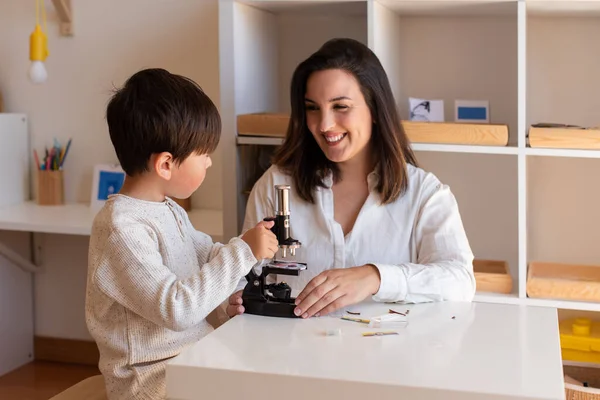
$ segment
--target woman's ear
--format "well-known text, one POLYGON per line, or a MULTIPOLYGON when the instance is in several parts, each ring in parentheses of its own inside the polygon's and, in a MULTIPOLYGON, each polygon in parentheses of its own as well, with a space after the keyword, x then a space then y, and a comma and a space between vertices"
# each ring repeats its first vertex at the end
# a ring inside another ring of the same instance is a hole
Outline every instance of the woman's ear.
POLYGON ((171 153, 167 152, 161 152, 163 153, 156 154, 152 163, 154 171, 156 172, 158 176, 168 181, 171 179, 172 173, 174 166, 173 157, 171 153))

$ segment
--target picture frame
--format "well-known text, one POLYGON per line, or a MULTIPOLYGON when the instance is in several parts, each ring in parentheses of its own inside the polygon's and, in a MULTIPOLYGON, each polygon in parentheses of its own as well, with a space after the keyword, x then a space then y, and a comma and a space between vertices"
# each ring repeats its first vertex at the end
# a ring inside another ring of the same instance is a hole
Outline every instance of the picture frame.
POLYGON ((455 122, 462 123, 489 123, 490 117, 489 101, 485 100, 455 100, 455 122))
POLYGON ((117 164, 98 164, 94 166, 94 171, 90 206, 95 210, 99 210, 103 206, 110 195, 119 192, 125 180, 125 171, 117 164))

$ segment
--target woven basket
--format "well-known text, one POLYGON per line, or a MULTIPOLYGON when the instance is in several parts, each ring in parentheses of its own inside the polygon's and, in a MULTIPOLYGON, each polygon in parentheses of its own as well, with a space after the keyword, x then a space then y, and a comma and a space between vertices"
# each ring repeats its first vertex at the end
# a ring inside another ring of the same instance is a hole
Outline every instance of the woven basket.
POLYGON ((593 388, 576 385, 565 383, 565 400, 600 400, 600 389, 593 388))
POLYGON ((581 363, 566 361, 563 363, 565 395, 565 400, 600 400, 600 365, 587 363, 581 363), (583 382, 587 382, 588 386, 584 386, 583 382))

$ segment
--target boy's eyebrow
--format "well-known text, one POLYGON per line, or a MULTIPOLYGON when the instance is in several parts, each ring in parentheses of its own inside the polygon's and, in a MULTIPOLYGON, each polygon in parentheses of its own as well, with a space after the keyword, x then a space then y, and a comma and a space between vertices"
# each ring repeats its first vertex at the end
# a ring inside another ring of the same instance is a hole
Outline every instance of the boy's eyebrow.
MULTIPOLYGON (((331 99, 329 99, 329 102, 333 102, 343 100, 352 100, 352 99, 346 96, 339 96, 331 99)), ((314 103, 316 102, 308 98, 305 98, 306 103, 307 102, 314 103)))

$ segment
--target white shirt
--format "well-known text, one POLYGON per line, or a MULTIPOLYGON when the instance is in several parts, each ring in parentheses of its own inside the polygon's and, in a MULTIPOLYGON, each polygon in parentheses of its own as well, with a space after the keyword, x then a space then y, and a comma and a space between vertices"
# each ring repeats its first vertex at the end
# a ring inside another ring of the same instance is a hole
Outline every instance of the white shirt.
POLYGON ((395 202, 385 205, 378 204, 380 197, 375 190, 379 177, 374 171, 368 177, 369 195, 358 216, 351 232, 345 238, 341 225, 334 220, 334 196, 331 188, 333 180, 331 175, 324 180, 326 188, 316 188, 314 195, 315 203, 311 204, 298 197, 291 177, 283 173, 275 166, 271 166, 256 183, 249 197, 243 230, 251 228, 264 218, 275 214, 276 201, 275 184, 291 184, 290 203, 290 235, 302 243, 295 256, 287 258, 307 262, 307 270, 301 272, 299 277, 281 276, 281 280, 287 282, 295 293, 303 289, 310 280, 324 270, 373 264, 378 268, 381 278, 380 290, 372 297, 376 301, 387 301, 421 302, 451 300, 472 301, 476 287, 472 263, 474 258, 462 223, 456 200, 448 186, 443 184, 432 174, 408 164, 408 190, 395 202))

